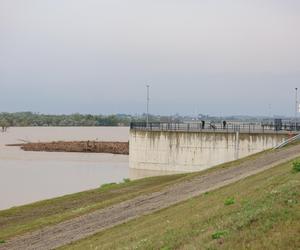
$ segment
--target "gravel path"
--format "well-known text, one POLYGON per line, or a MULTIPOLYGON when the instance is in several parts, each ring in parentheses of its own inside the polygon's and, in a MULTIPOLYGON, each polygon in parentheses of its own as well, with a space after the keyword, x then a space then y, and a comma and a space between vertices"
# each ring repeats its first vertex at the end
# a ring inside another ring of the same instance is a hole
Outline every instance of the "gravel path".
POLYGON ((12 239, 0 246, 0 250, 13 249, 37 249, 41 250, 46 249, 52 249, 92 235, 100 231, 128 221, 134 218, 142 216, 172 205, 203 193, 237 181, 292 159, 300 155, 300 145, 298 145, 278 151, 272 151, 255 159, 244 162, 239 165, 225 169, 220 169, 205 175, 199 176, 187 181, 170 186, 161 191, 147 195, 143 195, 135 198, 112 206, 107 208, 90 213, 56 225, 47 227, 12 239))

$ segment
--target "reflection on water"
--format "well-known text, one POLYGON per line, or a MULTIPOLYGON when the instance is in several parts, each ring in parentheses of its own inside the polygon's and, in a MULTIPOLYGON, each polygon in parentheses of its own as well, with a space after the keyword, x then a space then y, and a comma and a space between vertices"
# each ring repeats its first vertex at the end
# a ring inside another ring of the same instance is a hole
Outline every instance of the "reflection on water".
POLYGON ((33 128, 11 128, 5 133, 0 132, 0 172, 1 176, 0 187, 0 210, 15 206, 55 197, 86 190, 96 188, 105 183, 115 182, 119 182, 126 178, 134 179, 157 175, 174 174, 174 172, 167 172, 143 170, 133 170, 128 168, 128 156, 122 155, 87 153, 70 153, 28 152, 23 151, 16 147, 8 147, 4 144, 22 143, 22 141, 41 142, 64 140, 89 140, 112 141, 128 141, 129 135, 129 128, 120 127, 35 127, 33 128))

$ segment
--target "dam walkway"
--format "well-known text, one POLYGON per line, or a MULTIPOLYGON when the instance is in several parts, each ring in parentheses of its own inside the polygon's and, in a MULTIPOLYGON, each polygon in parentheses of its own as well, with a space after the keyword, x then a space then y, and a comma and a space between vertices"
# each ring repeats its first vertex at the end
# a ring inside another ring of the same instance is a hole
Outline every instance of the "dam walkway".
POLYGON ((276 134, 296 134, 300 132, 300 123, 295 128, 295 124, 290 122, 288 123, 274 124, 276 123, 250 123, 232 122, 220 123, 208 122, 200 123, 202 122, 186 123, 180 123, 172 122, 168 123, 156 122, 148 122, 150 123, 142 122, 134 122, 130 124, 130 130, 149 131, 167 131, 190 132, 208 132, 231 133, 237 133, 235 132, 244 133, 254 133, 263 134, 267 133, 276 134))

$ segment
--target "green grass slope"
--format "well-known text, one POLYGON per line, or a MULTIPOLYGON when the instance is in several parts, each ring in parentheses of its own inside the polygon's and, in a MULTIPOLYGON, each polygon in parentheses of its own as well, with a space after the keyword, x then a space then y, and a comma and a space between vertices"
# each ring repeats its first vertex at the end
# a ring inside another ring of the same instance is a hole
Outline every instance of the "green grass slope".
POLYGON ((300 249, 300 172, 293 171, 292 162, 278 166, 225 187, 200 196, 150 215, 144 216, 102 232, 90 237, 61 248, 62 249, 158 249, 164 250, 173 249, 240 249, 300 249))
POLYGON ((136 181, 130 181, 126 180, 122 183, 117 184, 115 183, 105 184, 97 189, 82 192, 42 201, 23 206, 16 207, 6 210, 0 211, 0 240, 5 239, 6 240, 14 236, 38 229, 49 225, 53 225, 72 218, 124 201, 146 193, 157 191, 170 184, 185 177, 185 175, 173 175, 171 176, 166 176, 149 178, 136 181))

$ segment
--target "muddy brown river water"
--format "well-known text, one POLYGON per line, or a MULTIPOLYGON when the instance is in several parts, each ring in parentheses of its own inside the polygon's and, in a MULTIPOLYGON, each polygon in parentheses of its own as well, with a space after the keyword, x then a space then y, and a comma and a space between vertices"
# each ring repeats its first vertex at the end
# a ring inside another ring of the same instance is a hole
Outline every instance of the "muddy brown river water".
POLYGON ((102 183, 119 182, 126 178, 136 179, 154 175, 169 174, 165 172, 157 172, 138 170, 129 170, 128 163, 128 156, 124 155, 101 154, 95 153, 60 153, 38 152, 27 152, 23 151, 18 147, 8 147, 4 145, 8 144, 21 143, 25 141, 36 142, 47 142, 59 140, 68 141, 75 140, 124 141, 128 141, 129 137, 129 128, 125 127, 28 127, 24 128, 11 128, 5 133, 0 132, 0 210, 41 200, 55 197, 99 187, 102 183))
POLYGON ((128 141, 129 129, 125 127, 95 127, 91 128, 77 127, 30 127, 28 128, 11 128, 5 133, 0 132, 0 171, 1 175, 0 188, 0 209, 3 209, 40 200, 54 197, 98 187, 104 183, 121 181, 125 178, 129 178, 128 161, 128 156, 107 154, 71 153, 26 152, 21 150, 17 147, 6 147, 5 144, 14 143, 20 143, 24 141, 38 142, 39 141, 72 140, 128 141))
POLYGON ((111 141, 128 141, 129 129, 125 127, 94 127, 90 128, 80 127, 63 128, 51 127, 32 127, 28 128, 11 128, 5 133, 0 132, 0 210, 40 200, 99 187, 102 183, 117 182, 121 181, 125 178, 129 178, 128 160, 128 156, 124 155, 101 154, 85 153, 58 153, 36 152, 27 152, 23 151, 17 147, 6 147, 5 144, 16 143, 21 143, 25 141, 37 142, 40 141, 45 142, 59 140, 88 140, 111 141))

